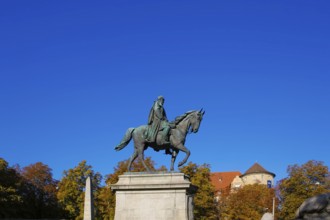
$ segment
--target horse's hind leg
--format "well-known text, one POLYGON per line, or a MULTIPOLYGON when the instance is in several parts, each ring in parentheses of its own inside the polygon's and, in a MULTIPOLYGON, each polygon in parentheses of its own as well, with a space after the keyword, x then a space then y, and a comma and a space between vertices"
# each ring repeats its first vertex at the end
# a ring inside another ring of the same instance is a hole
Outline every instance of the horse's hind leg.
POLYGON ((139 159, 147 171, 147 172, 151 172, 150 168, 145 164, 144 159, 144 147, 142 148, 138 148, 138 152, 139 150, 138 155, 139 159))
POLYGON ((131 169, 132 162, 135 162, 133 161, 137 158, 138 154, 137 150, 135 149, 134 148, 134 152, 130 158, 128 166, 128 171, 132 170, 131 169))

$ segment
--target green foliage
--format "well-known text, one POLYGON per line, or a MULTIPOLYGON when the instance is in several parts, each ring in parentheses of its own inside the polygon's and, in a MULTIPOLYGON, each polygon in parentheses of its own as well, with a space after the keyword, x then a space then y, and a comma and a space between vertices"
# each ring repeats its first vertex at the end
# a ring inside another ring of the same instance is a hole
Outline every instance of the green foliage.
POLYGON ((13 168, 8 166, 8 162, 1 158, 0 159, 0 218, 11 218, 18 217, 22 214, 21 210, 23 203, 23 199, 20 191, 21 187, 21 178, 18 172, 13 168))
POLYGON ((108 185, 103 187, 102 187, 98 190, 98 194, 96 198, 94 198, 98 201, 97 204, 98 204, 96 208, 98 211, 98 217, 97 219, 107 220, 111 220, 114 219, 115 203, 115 197, 111 191, 110 187, 108 185))
POLYGON ((328 167, 323 164, 323 162, 312 160, 300 166, 296 164, 288 167, 287 171, 289 175, 287 178, 281 180, 278 185, 279 194, 281 205, 280 218, 284 220, 294 219, 295 212, 303 202, 306 199, 319 194, 330 192, 330 177, 328 167))
MULTIPOLYGON (((95 173, 90 165, 87 165, 85 160, 78 164, 75 168, 64 171, 64 176, 58 185, 58 190, 57 197, 61 205, 67 213, 66 218, 79 220, 83 219, 84 195, 84 191, 87 177, 90 176, 92 183, 92 190, 95 198, 98 198, 98 193, 100 186, 100 184, 102 177, 99 173, 95 173)), ((94 205, 96 208, 97 206, 96 202, 94 205)), ((97 199, 94 201, 97 202, 97 199)), ((98 215, 98 213, 95 214, 98 215)))
POLYGON ((232 192, 226 197, 221 197, 219 203, 220 215, 221 219, 236 220, 236 219, 243 220, 257 219, 261 219, 263 214, 266 212, 271 212, 272 210, 273 198, 275 197, 275 193, 274 189, 269 189, 266 185, 258 184, 252 185, 247 185, 241 188, 236 191, 232 192))
POLYGON ((189 176, 192 184, 198 187, 198 190, 194 197, 194 205, 195 203, 194 211, 194 215, 195 219, 218 219, 217 214, 217 206, 215 200, 214 201, 215 196, 215 192, 212 184, 210 178, 210 169, 209 165, 205 164, 199 166, 199 165, 190 162, 189 164, 181 168, 179 170, 189 176))

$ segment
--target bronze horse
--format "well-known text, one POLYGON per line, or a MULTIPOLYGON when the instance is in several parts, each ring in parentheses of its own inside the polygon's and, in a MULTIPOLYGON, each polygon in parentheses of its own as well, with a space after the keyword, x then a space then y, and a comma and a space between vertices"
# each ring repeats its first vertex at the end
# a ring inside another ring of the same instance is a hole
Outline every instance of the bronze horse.
POLYGON ((164 144, 159 144, 163 142, 162 141, 161 131, 157 135, 156 142, 152 143, 146 141, 145 132, 148 127, 145 125, 140 126, 136 128, 129 128, 126 133, 119 145, 115 146, 115 150, 118 151, 122 149, 128 145, 132 138, 134 142, 134 152, 130 158, 128 166, 128 170, 130 171, 132 163, 138 156, 146 170, 150 172, 150 170, 147 166, 144 161, 144 151, 149 147, 153 148, 156 151, 165 150, 167 154, 172 154, 171 165, 170 171, 174 171, 174 163, 178 153, 181 151, 185 152, 186 154, 185 158, 180 162, 179 162, 178 166, 181 166, 186 163, 190 155, 190 150, 184 146, 186 137, 189 132, 197 133, 205 111, 199 110, 201 111, 189 111, 180 116, 176 117, 174 121, 170 123, 176 126, 171 130, 169 140, 171 142, 164 144))

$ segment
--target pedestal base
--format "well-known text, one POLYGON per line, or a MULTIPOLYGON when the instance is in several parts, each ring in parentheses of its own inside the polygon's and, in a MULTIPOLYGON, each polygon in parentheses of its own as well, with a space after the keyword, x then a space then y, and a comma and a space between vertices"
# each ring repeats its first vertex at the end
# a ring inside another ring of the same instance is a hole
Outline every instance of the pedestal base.
POLYGON ((116 199, 115 220, 193 220, 193 196, 197 189, 197 187, 192 185, 187 177, 182 173, 126 173, 123 175, 119 176, 119 181, 115 184, 111 185, 111 189, 116 192, 116 199))

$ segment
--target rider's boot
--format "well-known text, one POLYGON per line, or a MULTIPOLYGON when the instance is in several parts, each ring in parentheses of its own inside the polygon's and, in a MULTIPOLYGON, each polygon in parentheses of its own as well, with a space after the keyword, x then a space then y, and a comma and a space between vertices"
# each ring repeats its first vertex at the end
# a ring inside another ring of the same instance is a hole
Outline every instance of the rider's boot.
POLYGON ((170 144, 169 137, 169 133, 170 127, 166 127, 165 129, 164 127, 163 134, 163 140, 162 144, 165 145, 170 144))

